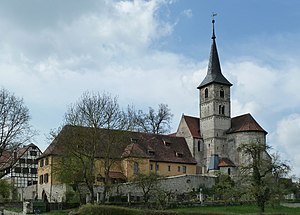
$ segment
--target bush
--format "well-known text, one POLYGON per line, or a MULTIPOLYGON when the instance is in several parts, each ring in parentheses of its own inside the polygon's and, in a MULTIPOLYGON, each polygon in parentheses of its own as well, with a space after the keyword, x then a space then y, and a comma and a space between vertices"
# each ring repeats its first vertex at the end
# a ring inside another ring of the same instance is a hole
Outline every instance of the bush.
POLYGON ((143 212, 140 210, 122 207, 113 206, 103 205, 96 205, 88 204, 83 206, 79 209, 79 213, 82 215, 121 215, 119 214, 126 215, 143 215, 143 212))

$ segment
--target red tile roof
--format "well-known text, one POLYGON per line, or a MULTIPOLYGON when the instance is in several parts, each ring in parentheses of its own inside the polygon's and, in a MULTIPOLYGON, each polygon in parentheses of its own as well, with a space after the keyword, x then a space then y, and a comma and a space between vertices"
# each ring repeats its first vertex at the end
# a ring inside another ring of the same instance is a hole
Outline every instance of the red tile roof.
POLYGON ((0 169, 2 169, 6 168, 6 166, 11 162, 9 162, 12 156, 12 153, 9 151, 4 151, 2 154, 1 158, 0 156, 0 169))
MULTIPOLYGON (((231 119, 231 128, 226 132, 228 133, 232 133, 250 131, 256 131, 267 133, 256 121, 256 120, 252 117, 250 113, 238 116, 231 119)), ((200 123, 199 118, 185 115, 183 115, 183 117, 186 122, 189 129, 191 133, 194 138, 201 138, 200 125, 200 123)))
MULTIPOLYGON (((118 141, 118 147, 114 147, 113 151, 115 158, 134 157, 139 157, 148 158, 153 161, 196 164, 195 160, 192 156, 185 140, 183 137, 145 133, 127 131, 113 130, 101 129, 96 129, 99 140, 98 150, 96 150, 96 155, 100 158, 105 156, 104 152, 107 142, 106 138, 110 135, 116 137, 116 141, 118 141), (176 152, 184 155, 182 157, 176 156, 176 152), (164 143, 168 141, 168 145, 164 143), (135 141, 131 142, 133 138, 135 141), (153 151, 150 154, 149 151, 153 151)), ((40 159, 48 155, 63 155, 67 144, 72 144, 71 147, 75 146, 73 138, 83 140, 85 144, 88 144, 90 137, 91 128, 76 126, 70 126, 68 125, 63 128, 59 134, 40 157, 40 159)))
POLYGON ((113 179, 121 179, 125 180, 126 178, 126 177, 123 173, 119 172, 110 171, 109 173, 109 177, 113 179))
POLYGON ((185 115, 183 115, 184 119, 186 122, 189 129, 191 133, 194 138, 201 138, 200 129, 200 122, 199 118, 185 115))
POLYGON ((17 148, 15 151, 17 156, 15 160, 14 159, 14 152, 12 151, 5 151, 3 152, 1 157, 0 158, 0 170, 5 169, 12 166, 27 150, 31 147, 35 147, 39 148, 36 145, 31 143, 31 144, 25 146, 21 148, 17 148))
POLYGON ((219 161, 218 167, 235 167, 235 164, 228 158, 221 158, 219 161))
POLYGON ((264 132, 266 135, 267 133, 256 121, 251 115, 250 113, 242 115, 232 118, 231 121, 231 127, 228 131, 227 133, 245 132, 246 131, 264 132))

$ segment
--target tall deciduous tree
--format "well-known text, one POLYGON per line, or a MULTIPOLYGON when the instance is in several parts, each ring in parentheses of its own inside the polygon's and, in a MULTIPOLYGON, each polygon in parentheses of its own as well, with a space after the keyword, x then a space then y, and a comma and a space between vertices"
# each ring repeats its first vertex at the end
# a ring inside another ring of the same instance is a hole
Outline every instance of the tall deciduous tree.
POLYGON ((277 155, 269 155, 267 151, 270 147, 267 145, 259 143, 252 143, 250 144, 245 144, 240 147, 240 151, 249 158, 247 163, 241 167, 241 173, 244 179, 248 180, 249 188, 249 193, 254 197, 259 208, 262 214, 265 210, 265 206, 267 202, 272 198, 270 197, 278 192, 274 189, 280 181, 279 179, 286 176, 290 172, 290 167, 286 163, 281 161, 277 155))
POLYGON ((5 150, 11 151, 19 146, 28 142, 34 136, 35 132, 31 127, 29 123, 30 119, 29 110, 24 104, 23 99, 17 97, 5 89, 1 88, 0 91, 0 158, 5 150))
POLYGON ((109 174, 113 165, 120 159, 120 148, 122 148, 122 136, 125 132, 118 132, 115 130, 128 130, 131 124, 131 120, 129 120, 128 113, 120 108, 116 97, 112 97, 108 94, 104 93, 102 94, 85 92, 77 102, 71 105, 65 115, 65 124, 74 126, 72 130, 66 138, 69 144, 64 143, 66 152, 62 161, 66 164, 61 164, 62 168, 59 170, 61 179, 65 179, 66 183, 70 182, 70 178, 74 179, 73 183, 83 181, 88 188, 91 195, 91 202, 94 202, 94 193, 93 189, 95 180, 95 166, 96 160, 101 160, 101 167, 104 173, 101 177, 104 177, 104 196, 106 196, 110 183, 110 179, 109 174), (99 132, 101 128, 103 132, 99 132))
POLYGON ((167 104, 159 104, 157 112, 151 107, 150 106, 148 112, 145 113, 141 110, 137 111, 135 115, 134 121, 136 130, 149 133, 162 134, 166 133, 170 131, 170 124, 173 117, 173 115, 169 109, 167 104))

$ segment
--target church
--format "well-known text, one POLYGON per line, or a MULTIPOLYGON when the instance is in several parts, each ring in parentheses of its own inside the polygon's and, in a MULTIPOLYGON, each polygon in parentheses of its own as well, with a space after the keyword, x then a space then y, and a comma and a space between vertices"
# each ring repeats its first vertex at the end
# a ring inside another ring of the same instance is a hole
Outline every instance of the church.
POLYGON ((231 175, 236 173, 239 166, 246 162, 246 158, 237 149, 243 144, 255 143, 266 144, 266 137, 267 133, 257 122, 250 113, 234 117, 231 117, 231 89, 232 85, 222 73, 217 48, 214 24, 216 20, 212 20, 213 29, 212 36, 212 42, 207 73, 204 79, 197 88, 199 91, 199 102, 200 114, 199 118, 185 115, 182 115, 176 134, 176 136, 185 138, 191 153, 197 163, 197 174, 203 174, 214 175, 217 171, 231 175))
MULTIPOLYGON (((163 185, 164 189, 177 193, 191 192, 200 186, 213 187, 215 177, 219 172, 230 175, 235 175, 241 165, 249 162, 249 157, 245 156, 238 150, 241 145, 253 143, 266 144, 266 132, 249 113, 231 118, 231 90, 232 84, 222 73, 216 45, 216 39, 213 21, 212 44, 207 72, 206 76, 197 88, 199 92, 199 99, 200 117, 195 117, 183 115, 181 119, 176 133, 168 135, 117 130, 100 128, 93 130, 87 127, 66 125, 38 159, 39 164, 38 171, 38 198, 53 202, 62 202, 68 185, 60 181, 57 172, 54 167, 64 168, 68 163, 66 156, 69 149, 74 149, 75 153, 83 151, 90 151, 90 146, 95 150, 94 158, 95 166, 94 173, 94 191, 97 195, 97 201, 103 198, 103 182, 108 179, 110 184, 121 184, 132 180, 140 173, 147 175, 154 173, 167 179, 163 185), (91 142, 91 134, 100 139, 96 146, 87 144, 91 142), (105 173, 104 163, 112 161, 114 165, 105 173), (114 148, 111 153, 105 154, 105 147, 114 148), (111 136, 118 137, 115 141, 109 142, 111 136)), ((130 193, 135 196, 141 196, 141 191, 134 186, 130 188, 125 184, 120 192, 121 185, 113 192, 130 193)))

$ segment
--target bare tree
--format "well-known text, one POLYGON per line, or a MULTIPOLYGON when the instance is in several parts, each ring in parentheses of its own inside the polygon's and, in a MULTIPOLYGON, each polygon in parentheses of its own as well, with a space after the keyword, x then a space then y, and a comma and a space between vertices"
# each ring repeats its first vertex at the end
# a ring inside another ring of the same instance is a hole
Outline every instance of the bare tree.
POLYGON ((170 124, 172 120, 173 116, 173 115, 170 111, 167 104, 159 104, 158 109, 156 112, 152 107, 149 107, 149 112, 145 113, 141 110, 137 111, 134 118, 135 127, 136 130, 149 133, 162 134, 166 133, 170 131, 170 124))
POLYGON ((16 96, 5 89, 1 88, 0 91, 0 158, 4 151, 12 151, 21 145, 27 143, 34 136, 35 132, 31 127, 29 123, 30 119, 29 110, 24 104, 23 99, 17 98, 16 96))
POLYGON ((134 178, 133 182, 137 185, 136 186, 142 190, 143 195, 143 199, 146 205, 147 204, 151 196, 157 189, 158 184, 160 176, 155 173, 151 173, 148 175, 143 174, 139 174, 134 178))
POLYGON ((112 97, 108 94, 104 93, 102 94, 85 92, 78 101, 70 106, 65 116, 65 124, 68 125, 74 126, 65 138, 65 143, 68 142, 70 144, 65 144, 65 152, 63 162, 68 162, 69 165, 60 165, 63 167, 69 167, 60 170, 65 179, 71 178, 76 179, 78 183, 81 179, 85 183, 88 188, 91 195, 91 201, 94 202, 94 193, 93 189, 95 180, 95 164, 97 160, 101 163, 104 181, 104 195, 105 197, 110 185, 110 179, 109 174, 113 165, 120 160, 121 152, 125 146, 123 146, 122 139, 126 133, 126 132, 121 131, 130 129, 130 121, 127 112, 120 108, 116 97, 112 97), (67 161, 72 159, 72 163, 67 161))
POLYGON ((249 163, 247 163, 241 167, 241 174, 249 185, 249 192, 255 200, 260 210, 260 214, 265 211, 265 205, 270 199, 277 191, 274 189, 279 182, 279 179, 287 175, 290 171, 290 167, 284 162, 279 159, 278 155, 269 155, 267 151, 270 147, 267 145, 259 143, 243 144, 239 149, 244 155, 249 157, 249 163))

